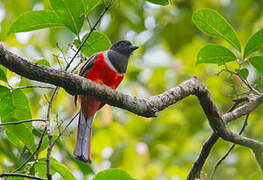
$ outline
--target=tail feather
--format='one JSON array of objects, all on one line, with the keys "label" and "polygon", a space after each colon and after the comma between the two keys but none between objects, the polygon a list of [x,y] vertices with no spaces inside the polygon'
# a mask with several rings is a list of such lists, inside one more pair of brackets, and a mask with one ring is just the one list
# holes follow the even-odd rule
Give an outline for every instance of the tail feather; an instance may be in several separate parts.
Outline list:
[{"label": "tail feather", "polygon": [[96,114],[91,117],[88,119],[86,119],[81,109],[80,111],[79,120],[77,136],[77,139],[74,152],[75,158],[81,160],[81,161],[91,163],[91,150],[90,145],[91,147],[92,128],[93,121],[95,117]]},{"label": "tail feather", "polygon": [[82,155],[85,160],[88,159],[86,160],[91,161],[91,141],[92,133],[92,129],[91,127],[87,127],[85,133],[85,137],[83,141],[82,148]]}]

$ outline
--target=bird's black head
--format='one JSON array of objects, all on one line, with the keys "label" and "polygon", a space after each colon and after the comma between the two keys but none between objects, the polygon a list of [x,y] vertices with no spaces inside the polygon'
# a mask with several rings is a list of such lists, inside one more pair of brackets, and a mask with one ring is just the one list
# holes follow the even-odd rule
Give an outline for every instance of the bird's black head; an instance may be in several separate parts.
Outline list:
[{"label": "bird's black head", "polygon": [[138,46],[132,45],[130,41],[124,40],[120,40],[122,41],[119,41],[115,43],[111,46],[110,50],[112,50],[118,53],[129,57],[132,53],[134,50],[138,49]]}]

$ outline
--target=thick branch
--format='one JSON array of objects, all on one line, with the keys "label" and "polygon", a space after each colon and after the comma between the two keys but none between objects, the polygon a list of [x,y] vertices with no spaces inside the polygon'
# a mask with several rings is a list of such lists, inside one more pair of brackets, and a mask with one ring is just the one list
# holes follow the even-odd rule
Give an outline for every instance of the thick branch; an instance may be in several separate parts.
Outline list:
[{"label": "thick branch", "polygon": [[229,113],[222,115],[215,106],[210,93],[208,89],[204,86],[201,83],[196,77],[194,77],[167,91],[162,94],[148,98],[141,98],[133,97],[123,93],[114,90],[104,85],[98,84],[77,75],[62,71],[57,70],[32,63],[18,57],[5,49],[0,44],[0,64],[1,64],[20,75],[30,79],[51,84],[62,87],[69,93],[73,95],[80,94],[87,94],[94,97],[99,100],[113,106],[128,110],[138,115],[146,117],[152,117],[156,116],[156,113],[179,101],[191,95],[196,95],[205,113],[214,132],[225,140],[248,147],[256,151],[262,152],[263,148],[263,143],[249,138],[243,137],[232,132],[226,127],[226,123],[249,113],[259,106],[263,101],[263,95],[249,97],[249,103],[246,104]]},{"label": "thick branch", "polygon": [[206,160],[212,148],[216,142],[219,138],[219,136],[214,133],[213,133],[206,141],[203,146],[201,151],[197,159],[194,163],[191,169],[189,174],[188,175],[187,180],[192,180],[196,178],[200,178],[201,171]]},{"label": "thick branch", "polygon": [[[220,164],[224,161],[234,148],[236,144],[232,144],[228,150],[223,157],[219,159],[214,167],[213,171],[211,175],[211,180],[213,179],[217,169]],[[248,123],[247,124],[248,120],[249,114],[247,114],[245,120],[241,129],[239,133],[239,135],[241,135],[245,129]]]},{"label": "thick branch", "polygon": [[255,109],[261,104],[263,103],[263,94],[259,95],[261,96],[256,96],[252,94],[248,97],[250,102],[234,110],[223,115],[223,118],[225,122],[229,122],[238,118],[242,116],[246,115],[251,112]]}]

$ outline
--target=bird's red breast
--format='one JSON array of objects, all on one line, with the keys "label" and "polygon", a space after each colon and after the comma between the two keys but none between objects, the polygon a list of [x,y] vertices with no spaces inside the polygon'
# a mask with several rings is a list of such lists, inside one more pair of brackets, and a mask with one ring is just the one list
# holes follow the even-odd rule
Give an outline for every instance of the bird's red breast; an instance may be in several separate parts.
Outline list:
[{"label": "bird's red breast", "polygon": [[[104,84],[114,89],[116,89],[119,85],[123,79],[124,75],[120,74],[119,74],[107,63],[107,59],[105,58],[109,58],[104,54],[107,52],[101,52],[103,53],[99,53],[97,57],[94,61],[92,67],[89,71],[84,77],[98,83]],[[82,109],[83,107],[83,112],[86,118],[89,118],[94,115],[99,108],[101,104],[101,102],[94,99],[94,98],[87,96],[80,96],[80,101]]]},{"label": "bird's red breast", "polygon": [[122,75],[118,75],[118,74],[106,61],[105,54],[106,52],[102,53],[99,53],[98,57],[97,58],[94,62],[93,66],[89,72],[87,73],[85,77],[98,83],[104,84],[110,87],[115,89],[118,87],[122,80],[124,76]]}]

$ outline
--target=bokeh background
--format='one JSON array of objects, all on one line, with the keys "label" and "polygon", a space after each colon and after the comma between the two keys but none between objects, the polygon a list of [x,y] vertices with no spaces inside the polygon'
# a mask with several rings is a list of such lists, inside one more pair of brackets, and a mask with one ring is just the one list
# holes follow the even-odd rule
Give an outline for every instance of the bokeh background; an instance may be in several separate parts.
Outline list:
[{"label": "bokeh background", "polygon": [[[227,19],[237,32],[243,46],[252,34],[263,27],[263,0],[175,0],[173,5],[162,6],[142,0],[115,0],[113,7],[103,18],[97,29],[105,33],[110,39],[112,43],[121,39],[128,39],[140,47],[134,54],[129,64],[127,75],[118,90],[134,96],[147,97],[161,93],[196,75],[208,87],[217,106],[222,112],[226,112],[231,106],[231,100],[248,91],[238,79],[226,73],[217,74],[222,68],[216,65],[196,65],[196,56],[199,50],[207,43],[220,43],[230,48],[228,44],[220,40],[208,37],[200,32],[194,25],[191,19],[193,11],[202,8],[211,8],[216,10]],[[93,176],[92,171],[96,173],[104,169],[113,168],[119,168],[126,171],[135,178],[145,180],[176,180],[185,179],[193,163],[197,157],[204,141],[208,138],[212,131],[196,97],[189,97],[159,113],[157,118],[143,118],[124,110],[106,105],[97,115],[94,126],[94,132],[92,144],[92,155],[93,163],[90,168],[74,160],[72,155],[75,142],[77,119],[71,125],[54,148],[52,155],[58,162],[62,162],[74,175],[78,179],[89,179]],[[8,28],[20,14],[32,10],[50,9],[49,0],[0,0],[0,39],[9,50],[31,61],[42,59],[47,59],[54,68],[59,69],[58,61],[65,65],[60,48],[68,60],[72,57],[76,48],[72,47],[72,43],[75,37],[67,28],[53,28],[24,33],[19,33],[7,35]],[[237,146],[229,156],[218,169],[215,179],[260,179],[262,174],[253,154],[249,149]],[[54,103],[52,111],[52,127],[56,135],[78,110],[74,104],[73,97],[61,89]],[[0,172],[8,172],[16,168],[25,158],[25,153],[21,156],[22,149],[17,148],[8,140],[2,127],[0,133]],[[23,89],[29,99],[31,111],[33,118],[45,118],[51,90],[45,89]],[[263,141],[262,106],[250,115],[248,126],[243,135]],[[216,162],[229,148],[230,143],[219,140],[213,149],[204,167],[202,174],[203,179],[210,174]],[[37,85],[42,83],[33,82],[7,71],[10,86]],[[248,66],[250,72],[249,81],[255,84],[258,88],[262,88],[262,80],[252,67]],[[103,2],[92,11],[89,17],[90,23],[94,24],[104,7]],[[238,132],[242,125],[243,117],[230,124],[232,130]],[[43,130],[45,123],[35,122],[32,127],[37,131]],[[81,36],[87,33],[89,25],[85,24]],[[45,157],[47,150],[43,150],[38,156]],[[237,63],[233,63],[228,66],[234,70]],[[58,180],[60,175],[56,174]]]}]

